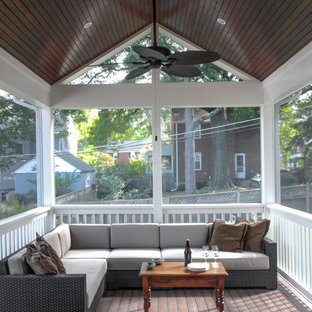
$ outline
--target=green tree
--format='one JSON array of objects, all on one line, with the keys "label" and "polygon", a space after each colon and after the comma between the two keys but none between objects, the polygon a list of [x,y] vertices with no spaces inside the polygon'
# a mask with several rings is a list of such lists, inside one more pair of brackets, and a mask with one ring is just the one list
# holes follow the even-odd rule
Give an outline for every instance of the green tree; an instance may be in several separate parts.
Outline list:
[{"label": "green tree", "polygon": [[89,129],[89,135],[87,139],[89,146],[94,146],[113,145],[122,143],[128,140],[140,140],[148,138],[151,134],[151,114],[149,109],[104,109],[98,112],[98,116],[93,122]]},{"label": "green tree", "polygon": [[112,156],[104,152],[100,152],[91,150],[90,152],[86,151],[83,152],[78,154],[79,158],[82,159],[82,160],[95,168],[97,172],[101,172],[105,170],[105,168],[110,166],[114,166],[114,160]]},{"label": "green tree", "polygon": [[312,168],[312,136],[311,132],[312,126],[312,96],[311,94],[312,86],[308,86],[301,91],[297,96],[298,98],[280,107],[280,148],[282,156],[282,160],[284,164],[290,162],[290,157],[295,154],[302,154],[302,159],[303,182],[305,183],[310,182],[307,172],[308,169]]},{"label": "green tree", "polygon": [[30,109],[14,103],[9,97],[0,96],[0,125],[1,123],[0,132],[0,170],[8,168],[19,155],[22,155],[21,145],[20,142],[27,141],[31,144],[35,144],[35,112]]}]

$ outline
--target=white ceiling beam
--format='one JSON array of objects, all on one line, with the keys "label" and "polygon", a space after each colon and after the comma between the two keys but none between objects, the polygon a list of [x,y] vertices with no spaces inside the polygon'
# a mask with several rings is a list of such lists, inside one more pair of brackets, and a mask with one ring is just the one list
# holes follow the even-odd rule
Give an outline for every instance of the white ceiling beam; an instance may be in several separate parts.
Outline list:
[{"label": "white ceiling beam", "polygon": [[0,48],[0,89],[1,89],[36,106],[37,107],[45,107],[49,106],[49,95],[51,86],[41,78],[20,62],[4,50]]},{"label": "white ceiling beam", "polygon": [[174,83],[146,84],[127,84],[105,85],[60,85],[52,87],[51,98],[51,107],[55,109],[89,109],[143,107],[152,107],[156,95],[157,104],[161,107],[180,107],[235,106],[259,106],[263,104],[263,95],[262,84],[254,81],[244,81],[242,82],[226,82],[192,83],[188,82]]}]

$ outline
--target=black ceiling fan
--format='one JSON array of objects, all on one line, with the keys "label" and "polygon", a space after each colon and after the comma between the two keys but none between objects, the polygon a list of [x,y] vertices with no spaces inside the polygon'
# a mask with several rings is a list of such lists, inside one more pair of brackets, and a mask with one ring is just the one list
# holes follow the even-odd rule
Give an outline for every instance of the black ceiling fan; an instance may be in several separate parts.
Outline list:
[{"label": "black ceiling fan", "polygon": [[[135,46],[132,49],[139,55],[142,62],[130,62],[130,64],[140,66],[126,75],[125,80],[129,80],[142,75],[152,69],[159,69],[170,75],[181,77],[194,77],[201,74],[200,70],[195,65],[213,62],[221,58],[217,53],[206,51],[189,51],[177,52],[172,54],[168,48],[157,45],[156,36],[156,0],[153,0],[153,44],[151,47]],[[109,65],[111,64],[103,64],[99,66]]]}]

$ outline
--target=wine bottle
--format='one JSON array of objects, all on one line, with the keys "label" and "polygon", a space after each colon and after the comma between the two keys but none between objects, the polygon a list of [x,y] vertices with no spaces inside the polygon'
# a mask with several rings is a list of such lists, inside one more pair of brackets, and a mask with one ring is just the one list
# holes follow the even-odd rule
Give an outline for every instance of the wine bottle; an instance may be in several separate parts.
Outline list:
[{"label": "wine bottle", "polygon": [[185,259],[184,265],[187,266],[190,262],[191,264],[191,252],[192,254],[190,247],[190,242],[188,238],[186,241],[186,244],[184,254],[184,261]]}]

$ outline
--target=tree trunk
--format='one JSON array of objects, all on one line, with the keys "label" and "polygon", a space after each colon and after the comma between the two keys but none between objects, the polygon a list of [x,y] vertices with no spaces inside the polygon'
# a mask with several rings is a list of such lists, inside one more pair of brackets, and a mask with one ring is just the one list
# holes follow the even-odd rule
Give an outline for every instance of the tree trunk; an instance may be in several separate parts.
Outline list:
[{"label": "tree trunk", "polygon": [[[227,132],[222,128],[217,128],[212,136],[213,163],[213,172],[211,188],[214,189],[225,189],[230,188],[232,184],[229,175],[228,161],[227,142]],[[211,123],[212,127],[223,126],[225,123],[224,109],[222,109],[211,118]]]},{"label": "tree trunk", "polygon": [[185,194],[196,194],[195,168],[195,141],[193,128],[194,116],[194,112],[193,108],[185,108]]}]

